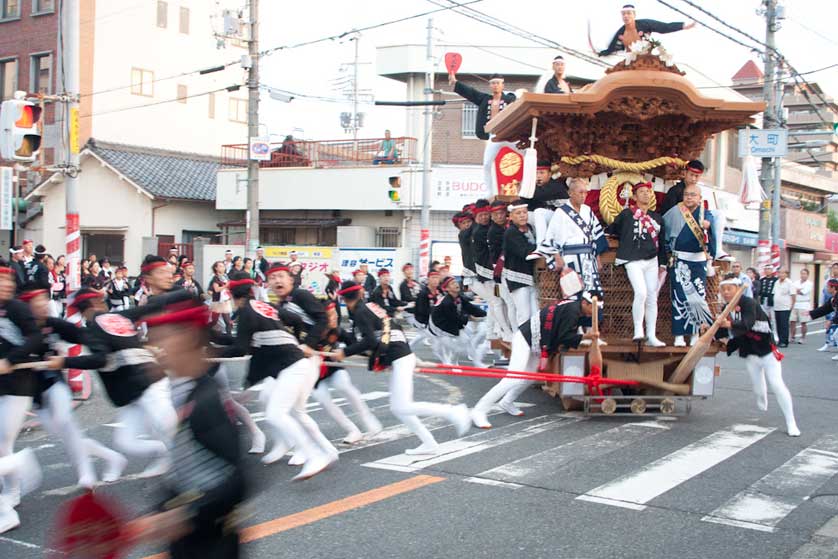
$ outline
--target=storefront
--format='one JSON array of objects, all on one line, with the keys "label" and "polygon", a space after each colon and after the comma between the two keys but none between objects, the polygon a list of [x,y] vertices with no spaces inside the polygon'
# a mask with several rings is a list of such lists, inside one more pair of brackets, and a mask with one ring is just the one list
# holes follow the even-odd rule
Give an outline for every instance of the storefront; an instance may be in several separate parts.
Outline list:
[{"label": "storefront", "polygon": [[743,231],[732,229],[726,229],[723,234],[723,243],[725,251],[737,261],[741,263],[744,268],[756,265],[756,248],[758,244],[758,234],[750,231]]},{"label": "storefront", "polygon": [[822,260],[822,255],[826,246],[827,222],[827,215],[787,208],[782,208],[781,213],[781,235],[784,241],[784,246],[782,262],[784,267],[790,269],[790,278],[795,281],[799,280],[800,272],[804,268],[809,270],[811,279],[815,285],[815,293],[819,293],[823,284],[823,278],[830,263]]}]

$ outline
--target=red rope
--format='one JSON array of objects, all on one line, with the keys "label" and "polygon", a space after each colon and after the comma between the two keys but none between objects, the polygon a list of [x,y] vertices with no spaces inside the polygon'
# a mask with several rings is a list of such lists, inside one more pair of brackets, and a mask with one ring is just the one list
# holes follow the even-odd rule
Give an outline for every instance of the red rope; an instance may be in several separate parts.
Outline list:
[{"label": "red rope", "polygon": [[605,378],[598,374],[584,377],[562,375],[547,373],[512,371],[502,369],[484,368],[468,366],[455,366],[441,364],[432,368],[418,368],[417,371],[421,373],[469,377],[492,378],[504,378],[548,382],[564,382],[585,384],[590,390],[601,396],[602,392],[601,386],[639,386],[638,382],[633,380],[613,379]]}]

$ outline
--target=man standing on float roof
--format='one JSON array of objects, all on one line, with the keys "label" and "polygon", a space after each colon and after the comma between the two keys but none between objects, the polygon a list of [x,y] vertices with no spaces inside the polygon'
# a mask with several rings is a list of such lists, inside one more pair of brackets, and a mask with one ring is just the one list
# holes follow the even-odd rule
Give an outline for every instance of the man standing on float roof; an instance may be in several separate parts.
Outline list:
[{"label": "man standing on float roof", "polygon": [[695,26],[695,22],[676,22],[666,23],[651,19],[636,19],[636,13],[634,4],[625,4],[621,10],[623,25],[614,35],[607,48],[597,53],[599,57],[616,53],[622,50],[628,50],[635,41],[645,38],[651,33],[659,33],[663,34],[690,29]]},{"label": "man standing on float roof", "polygon": [[563,94],[572,93],[573,91],[570,85],[565,79],[565,61],[562,55],[558,55],[553,59],[552,66],[554,74],[546,83],[544,89],[544,93],[551,94]]},{"label": "man standing on float roof", "polygon": [[516,143],[510,142],[493,142],[494,136],[485,131],[485,125],[502,111],[510,104],[516,100],[515,94],[510,92],[504,92],[504,78],[498,74],[493,74],[489,80],[490,93],[481,92],[470,86],[458,81],[454,73],[449,73],[449,85],[454,87],[454,92],[478,106],[478,111],[476,116],[475,133],[478,138],[487,141],[484,152],[483,164],[484,168],[484,180],[491,193],[497,192],[497,186],[494,168],[494,159],[503,147],[509,147],[517,151]]}]

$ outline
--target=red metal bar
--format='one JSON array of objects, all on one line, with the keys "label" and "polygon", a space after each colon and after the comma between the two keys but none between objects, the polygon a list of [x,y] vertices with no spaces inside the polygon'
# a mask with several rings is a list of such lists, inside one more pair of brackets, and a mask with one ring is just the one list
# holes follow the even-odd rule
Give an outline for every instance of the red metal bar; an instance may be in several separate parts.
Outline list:
[{"label": "red metal bar", "polygon": [[564,382],[584,384],[590,388],[598,391],[599,387],[603,385],[616,386],[639,386],[638,381],[619,379],[611,379],[597,375],[590,375],[585,377],[569,376],[547,373],[512,371],[498,369],[463,366],[440,365],[433,368],[420,368],[416,370],[423,373],[459,376],[467,376],[489,378],[512,378],[517,379],[550,382]]}]

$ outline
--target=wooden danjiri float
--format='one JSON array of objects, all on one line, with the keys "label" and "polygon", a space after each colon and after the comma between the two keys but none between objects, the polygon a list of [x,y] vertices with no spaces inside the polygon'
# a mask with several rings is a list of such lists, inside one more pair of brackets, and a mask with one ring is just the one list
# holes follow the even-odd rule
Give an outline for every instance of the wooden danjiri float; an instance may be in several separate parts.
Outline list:
[{"label": "wooden danjiri float", "polygon": [[[554,170],[567,177],[579,176],[593,179],[587,202],[606,225],[611,223],[624,206],[632,184],[650,179],[656,184],[657,205],[662,201],[664,181],[682,179],[687,161],[698,158],[711,135],[752,122],[751,116],[765,109],[763,102],[729,101],[703,95],[655,44],[647,44],[645,50],[633,48],[623,61],[605,71],[607,75],[571,94],[526,93],[489,123],[486,128],[500,141],[518,142],[521,147],[531,146],[532,129],[536,129],[538,159],[552,161]],[[614,379],[632,379],[640,381],[639,387],[613,389],[603,396],[589,393],[584,384],[546,383],[543,389],[560,399],[565,409],[582,409],[589,414],[682,414],[690,412],[692,400],[712,397],[719,368],[717,361],[718,347],[673,347],[669,277],[659,290],[658,334],[667,347],[647,347],[632,341],[632,288],[623,267],[614,265],[616,241],[611,238],[609,251],[601,255],[600,273],[604,294],[604,305],[598,327],[608,345],[601,346],[604,376]],[[589,369],[587,349],[582,348],[558,356],[550,366],[552,372],[583,377]],[[558,274],[536,263],[540,306],[548,305],[561,297]],[[727,263],[716,261],[716,276],[708,278],[706,298],[715,317],[722,311],[718,293],[718,279],[727,269]]]}]

